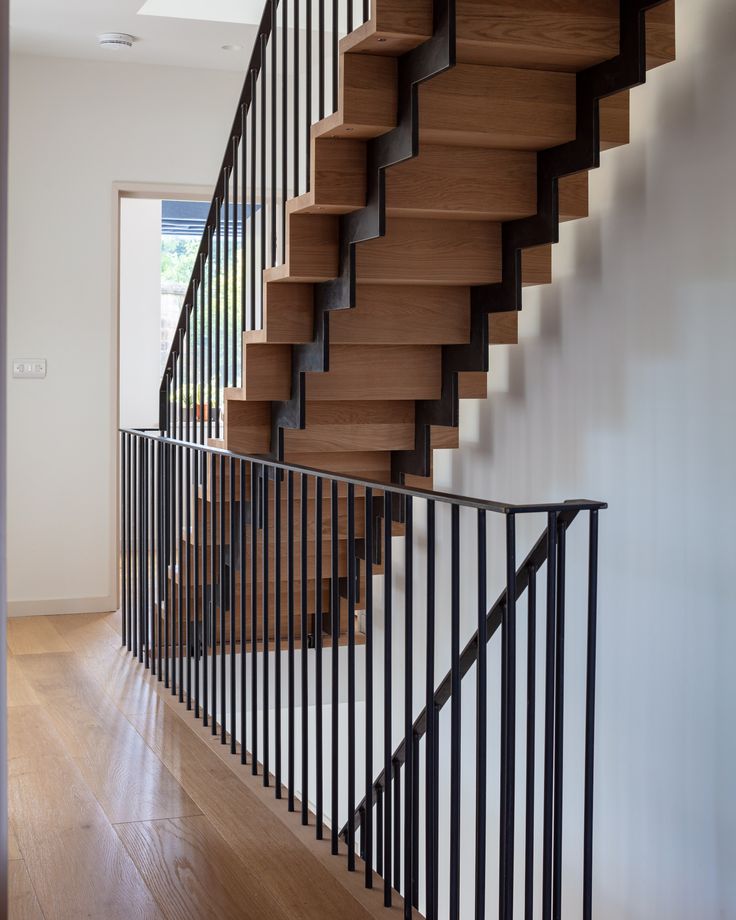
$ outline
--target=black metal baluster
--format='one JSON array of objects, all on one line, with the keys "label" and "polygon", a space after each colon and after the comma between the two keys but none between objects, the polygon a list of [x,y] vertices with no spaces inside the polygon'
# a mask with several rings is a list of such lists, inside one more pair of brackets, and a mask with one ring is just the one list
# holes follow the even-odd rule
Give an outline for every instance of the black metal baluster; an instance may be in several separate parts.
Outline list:
[{"label": "black metal baluster", "polygon": [[143,599],[139,640],[139,660],[148,667],[148,632],[149,586],[150,582],[149,575],[148,540],[149,514],[148,485],[149,443],[147,439],[142,439],[142,478],[141,497],[142,531],[141,568],[143,580]]},{"label": "black metal baluster", "polygon": [[282,796],[282,787],[281,780],[282,776],[281,699],[281,679],[282,638],[281,631],[281,547],[282,519],[281,490],[282,470],[275,467],[274,496],[274,555],[275,613],[274,633],[275,655],[274,682],[275,787],[275,797],[279,800]]},{"label": "black metal baluster", "polygon": [[326,65],[325,54],[325,0],[318,0],[318,104],[319,120],[323,119],[325,115],[325,69]]},{"label": "black metal baluster", "polygon": [[339,51],[339,23],[338,0],[333,0],[332,5],[332,54],[331,58],[332,72],[332,112],[338,111],[338,96],[339,88],[338,73]]},{"label": "black metal baluster", "polygon": [[373,794],[372,790],[373,774],[373,616],[373,490],[366,487],[364,497],[365,596],[365,680],[366,702],[365,743],[365,791],[366,811],[362,826],[364,831],[365,853],[365,887],[373,888]]},{"label": "black metal baluster", "polygon": [[[261,482],[262,528],[262,576],[263,658],[262,662],[263,672],[262,680],[263,694],[262,708],[263,712],[262,725],[262,742],[263,786],[268,787],[270,782],[269,775],[270,732],[269,689],[270,672],[269,663],[269,644],[270,640],[269,619],[270,610],[269,603],[270,589],[269,576],[269,468],[263,465]],[[280,590],[280,585],[274,582],[274,591]]]},{"label": "black metal baluster", "polygon": [[502,878],[505,884],[501,893],[502,903],[501,917],[509,920],[513,917],[514,903],[515,776],[515,751],[516,673],[516,543],[514,514],[508,514],[506,520],[506,560],[507,576],[506,599],[502,627],[502,700],[505,744],[502,738],[501,756],[502,760],[502,789],[501,826],[504,837],[501,849],[501,858],[503,862]]},{"label": "black metal baluster", "polygon": [[460,543],[459,523],[460,510],[458,505],[453,504],[451,510],[451,734],[450,757],[450,859],[449,912],[450,920],[460,920],[460,803],[461,761],[461,687],[459,630],[460,626]]},{"label": "black metal baluster", "polygon": [[354,0],[347,0],[347,34],[351,33],[353,31],[354,11]]},{"label": "black metal baluster", "polygon": [[308,597],[308,510],[309,480],[303,473],[300,478],[301,493],[300,536],[300,641],[301,647],[300,660],[301,690],[301,701],[301,824],[308,825],[308,792],[309,786],[308,753],[309,736],[308,715],[308,615],[307,611]]},{"label": "black metal baluster", "polygon": [[312,33],[313,29],[312,20],[312,0],[306,0],[306,34],[305,57],[306,81],[305,104],[305,130],[306,186],[305,190],[308,191],[310,186],[312,105]]},{"label": "black metal baluster", "polygon": [[212,227],[208,226],[207,231],[208,242],[207,247],[207,350],[208,354],[207,369],[207,432],[208,438],[212,438],[213,432],[212,424],[215,407],[213,400],[212,386],[216,386],[216,381],[214,369],[213,342],[214,344],[213,329],[212,276],[213,272],[213,234]]},{"label": "black metal baluster", "polygon": [[200,712],[200,657],[201,605],[199,572],[200,547],[200,526],[199,501],[197,493],[199,488],[201,452],[197,449],[193,454],[194,463],[192,473],[193,477],[190,489],[193,493],[193,517],[194,521],[193,550],[194,611],[193,618],[193,630],[191,640],[193,646],[194,664],[194,710],[195,718],[199,718]]},{"label": "black metal baluster", "polygon": [[163,663],[162,651],[163,643],[163,609],[165,605],[166,591],[166,554],[165,531],[165,495],[164,491],[165,473],[164,467],[165,455],[165,444],[157,441],[157,528],[156,537],[157,541],[156,552],[158,584],[158,600],[157,623],[158,632],[157,655],[157,671],[158,681],[162,683],[163,677],[162,671]]},{"label": "black metal baluster", "polygon": [[215,307],[216,311],[215,322],[216,327],[215,340],[215,416],[216,420],[215,431],[215,437],[220,439],[220,394],[222,386],[221,365],[221,342],[222,308],[220,270],[221,260],[221,200],[216,196],[215,201],[216,214],[215,235],[216,246],[215,265]]},{"label": "black metal baluster", "polygon": [[200,254],[199,263],[199,290],[200,294],[199,305],[199,327],[200,393],[199,397],[200,413],[200,436],[199,440],[201,444],[206,444],[206,426],[209,415],[209,388],[206,373],[206,349],[205,285],[205,256]]},{"label": "black metal baluster", "polygon": [[363,0],[363,23],[367,22],[370,17],[370,0]]},{"label": "black metal baluster", "polygon": [[322,840],[324,835],[324,819],[323,714],[323,612],[322,608],[323,572],[322,546],[323,496],[323,480],[318,475],[315,479],[315,570],[315,712],[316,756],[315,760],[316,806],[316,838]]},{"label": "black metal baluster", "polygon": [[347,526],[348,610],[347,632],[348,636],[347,660],[348,694],[348,784],[348,802],[347,843],[348,847],[347,862],[349,871],[355,871],[355,839],[356,785],[355,686],[355,593],[356,574],[355,551],[355,487],[351,482],[347,488]]},{"label": "black metal baluster", "polygon": [[435,656],[436,634],[435,585],[435,559],[436,547],[435,502],[430,499],[427,503],[427,583],[426,590],[427,602],[426,617],[427,621],[426,684],[425,705],[427,716],[427,725],[425,741],[426,839],[425,885],[426,911],[427,920],[437,920],[437,887],[439,836],[438,815],[439,809],[438,770],[438,727],[437,712],[434,700],[435,688]]},{"label": "black metal baluster", "polygon": [[287,581],[288,589],[287,654],[287,682],[288,706],[287,729],[287,777],[288,811],[293,812],[295,808],[294,797],[295,763],[294,754],[295,724],[295,696],[294,649],[295,634],[294,611],[294,519],[293,515],[294,493],[294,473],[289,469],[287,476]]},{"label": "black metal baluster", "polygon": [[[241,135],[241,167],[242,201],[240,221],[240,230],[239,247],[241,268],[240,279],[240,295],[241,333],[249,328],[249,313],[247,305],[250,266],[246,254],[248,219],[248,111],[245,106],[240,106]],[[241,364],[242,362],[242,337],[240,337],[241,347]],[[243,383],[242,367],[240,382]],[[276,7],[274,2],[272,9]]]},{"label": "black metal baluster", "polygon": [[590,514],[589,531],[588,588],[586,678],[584,807],[583,866],[583,920],[591,920],[592,913],[593,810],[594,798],[594,748],[595,714],[596,649],[597,639],[598,547],[598,510],[592,510]]},{"label": "black metal baluster", "polygon": [[[230,384],[230,311],[229,296],[230,292],[229,281],[229,228],[230,220],[229,171],[226,167],[223,173],[223,203],[222,207],[224,227],[222,241],[223,247],[222,254],[223,258],[222,301],[223,351],[223,387],[227,388]],[[224,394],[223,396],[223,410],[224,408]]]},{"label": "black metal baluster", "polygon": [[237,387],[241,384],[237,372],[238,359],[242,342],[239,332],[242,323],[238,323],[238,269],[237,254],[238,232],[238,138],[233,136],[232,147],[232,240],[232,282],[231,295],[232,301],[230,306],[231,312],[231,342],[232,350],[231,363],[232,367],[231,382],[232,387]]},{"label": "black metal baluster", "polygon": [[338,810],[338,798],[339,724],[338,720],[339,690],[339,656],[340,614],[338,536],[339,519],[338,484],[334,479],[331,483],[331,541],[330,545],[331,559],[331,599],[330,604],[331,648],[331,819],[331,851],[333,855],[338,855],[338,835],[339,831]]},{"label": "black metal baluster", "polygon": [[401,845],[401,764],[399,760],[392,760],[393,786],[393,812],[394,816],[393,829],[393,886],[397,893],[401,895],[401,856],[402,852]]},{"label": "black metal baluster", "polygon": [[[208,474],[211,462],[211,454],[205,452],[202,457],[202,496],[201,500],[202,512],[202,541],[201,564],[202,598],[201,631],[199,639],[202,651],[202,721],[205,728],[209,723],[208,677],[209,667],[208,607],[211,603],[212,593],[213,568],[211,564],[208,566],[209,559],[208,555],[209,499],[208,488],[212,488],[211,479]],[[210,539],[210,544],[214,544],[214,539]]]},{"label": "black metal baluster", "polygon": [[383,826],[383,787],[377,784],[376,789],[376,871],[379,876],[383,878],[383,835],[384,831]]},{"label": "black metal baluster", "polygon": [[300,157],[299,153],[300,141],[300,88],[301,84],[300,63],[300,47],[301,43],[300,28],[300,0],[294,0],[294,25],[293,32],[294,38],[293,47],[294,55],[293,78],[293,85],[292,89],[294,102],[293,117],[293,196],[297,197],[300,193]]},{"label": "black metal baluster", "polygon": [[[278,5],[274,1],[271,6],[271,129],[270,190],[271,198],[270,205],[271,219],[270,223],[271,249],[270,265],[275,267],[277,256],[277,212],[276,201],[277,179],[277,139],[278,95],[277,91],[278,79],[278,48],[277,19]],[[265,208],[265,198],[263,204]]]},{"label": "black metal baluster", "polygon": [[185,607],[184,603],[185,591],[183,587],[184,567],[184,553],[185,547],[183,541],[184,513],[184,487],[183,482],[184,474],[183,449],[179,445],[176,449],[176,482],[177,504],[176,530],[175,535],[177,550],[177,567],[178,579],[177,594],[178,598],[177,607],[177,658],[178,662],[177,671],[178,697],[179,702],[184,702],[184,650],[185,632],[184,623]]},{"label": "black metal baluster", "polygon": [[413,837],[414,820],[413,815],[415,767],[414,763],[415,751],[413,740],[413,535],[413,498],[407,495],[404,502],[405,514],[405,580],[404,597],[405,601],[404,620],[405,639],[404,644],[404,727],[405,751],[404,829],[404,916],[407,920],[411,919],[414,887],[413,870],[415,841]]},{"label": "black metal baluster", "polygon": [[182,358],[184,385],[183,388],[183,398],[184,424],[182,438],[187,441],[191,440],[191,392],[190,369],[190,332],[189,328],[190,318],[189,305],[185,304],[184,326],[182,346]]},{"label": "black metal baluster", "polygon": [[230,750],[232,754],[236,753],[236,655],[237,646],[236,639],[236,555],[237,551],[236,536],[236,509],[235,498],[236,494],[235,459],[231,456],[228,461],[229,467],[229,542],[230,546],[229,557],[229,576],[228,587],[229,603],[230,687],[229,705],[230,711]]},{"label": "black metal baluster", "polygon": [[486,525],[486,512],[480,509],[477,514],[477,557],[478,577],[477,596],[478,642],[476,717],[477,721],[476,762],[476,835],[475,914],[476,920],[484,920],[486,899],[486,814],[487,760],[487,645]]},{"label": "black metal baluster", "polygon": [[389,908],[392,904],[392,814],[391,791],[392,767],[392,587],[392,541],[391,494],[384,491],[383,501],[384,561],[384,728],[383,736],[384,756],[385,810],[383,831],[384,863],[384,905]]},{"label": "black metal baluster", "polygon": [[241,764],[245,765],[247,761],[247,646],[247,588],[248,584],[247,569],[247,524],[246,503],[247,485],[246,472],[248,468],[245,461],[241,459],[239,463],[239,564],[240,586],[240,602],[239,606],[240,622],[240,721],[241,747]]},{"label": "black metal baluster", "polygon": [[220,543],[219,576],[219,624],[220,686],[219,690],[220,702],[220,744],[226,744],[227,713],[227,662],[226,658],[227,648],[226,640],[227,622],[227,592],[226,569],[227,540],[226,519],[226,472],[225,457],[221,454],[219,460],[219,475],[220,479],[219,502],[219,523],[220,527],[219,536]]},{"label": "black metal baluster", "polygon": [[167,445],[166,452],[166,486],[167,504],[166,527],[167,559],[167,604],[165,617],[166,647],[165,672],[165,687],[173,689],[175,682],[175,663],[173,659],[174,613],[176,598],[177,575],[175,569],[175,529],[174,525],[175,487],[173,449],[172,445]]},{"label": "black metal baluster", "polygon": [[221,456],[216,454],[212,456],[211,513],[212,520],[211,559],[211,576],[210,633],[209,640],[212,648],[211,661],[211,732],[213,736],[217,734],[218,685],[217,672],[218,663],[217,646],[217,633],[218,609],[222,602],[221,594],[220,563],[223,549],[219,534],[219,518],[221,514],[223,489],[222,474],[220,467]]},{"label": "black metal baluster", "polygon": [[[282,18],[282,115],[281,119],[282,139],[282,173],[281,178],[282,182],[281,225],[281,242],[282,264],[286,263],[287,256],[286,245],[286,204],[288,197],[288,155],[289,151],[288,138],[288,62],[289,58],[288,49],[288,0],[281,0]],[[295,0],[298,4],[299,0]]]},{"label": "black metal baluster", "polygon": [[529,568],[527,594],[527,633],[527,720],[526,743],[526,788],[525,821],[525,920],[533,920],[534,912],[534,861],[535,753],[536,705],[536,569],[533,565]]},{"label": "black metal baluster", "polygon": [[250,590],[251,606],[250,611],[251,641],[251,773],[257,776],[258,764],[258,632],[258,579],[257,556],[259,520],[258,507],[258,489],[262,467],[253,463],[251,467],[250,514],[251,523],[250,532],[251,543],[250,562],[251,581]]},{"label": "black metal baluster", "polygon": [[263,277],[266,266],[267,229],[266,182],[266,166],[267,148],[266,144],[267,108],[266,86],[267,82],[267,54],[266,35],[261,35],[261,59],[262,63],[261,82],[261,101],[260,110],[261,114],[260,127],[261,142],[260,147],[260,210],[261,238],[260,269],[257,280],[258,298],[260,305],[260,319],[258,326],[261,330],[264,326],[264,292]]},{"label": "black metal baluster", "polygon": [[185,603],[186,624],[185,629],[186,653],[186,709],[191,711],[192,705],[191,691],[192,687],[192,671],[191,648],[192,633],[191,624],[191,488],[191,450],[186,448],[185,453],[186,464],[183,463],[186,480],[184,484],[185,492]]},{"label": "black metal baluster", "polygon": [[547,542],[546,628],[545,677],[545,729],[543,827],[543,861],[542,914],[543,920],[552,920],[553,820],[554,744],[555,692],[555,659],[557,548],[557,514],[551,511],[548,515]]},{"label": "black metal baluster", "polygon": [[558,566],[557,583],[557,604],[556,655],[555,674],[556,678],[555,707],[554,793],[554,851],[553,874],[553,917],[557,920],[562,917],[562,868],[563,790],[564,693],[565,608],[566,536],[566,527],[565,522],[559,521],[557,562]]},{"label": "black metal baluster", "polygon": [[249,223],[250,237],[250,329],[256,329],[256,281],[257,277],[256,264],[256,215],[257,159],[257,78],[255,70],[251,70],[250,139],[251,143],[250,152],[251,161],[250,166],[250,217]]},{"label": "black metal baluster", "polygon": [[129,434],[123,432],[120,437],[121,449],[121,469],[122,489],[121,494],[123,511],[122,520],[122,536],[121,543],[123,556],[122,561],[122,618],[121,645],[129,649],[131,597],[130,564],[130,523],[131,519],[130,490]]}]

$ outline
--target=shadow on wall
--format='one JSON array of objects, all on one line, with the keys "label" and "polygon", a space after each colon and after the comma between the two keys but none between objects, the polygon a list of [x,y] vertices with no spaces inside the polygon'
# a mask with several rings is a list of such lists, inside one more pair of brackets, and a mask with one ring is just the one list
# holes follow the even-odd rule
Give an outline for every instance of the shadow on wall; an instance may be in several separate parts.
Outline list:
[{"label": "shadow on wall", "polygon": [[[600,920],[685,920],[736,917],[736,791],[736,729],[730,702],[735,698],[736,597],[729,544],[736,514],[736,427],[732,405],[736,386],[736,187],[733,152],[736,146],[736,5],[732,0],[678,0],[678,62],[650,73],[646,86],[632,92],[632,144],[602,155],[602,168],[591,175],[591,218],[563,226],[554,258],[556,281],[550,288],[526,291],[519,346],[493,348],[489,401],[465,403],[461,409],[462,452],[446,452],[436,461],[436,488],[515,501],[587,497],[608,500],[611,509],[603,516],[596,797],[595,916]],[[570,790],[573,812],[566,813],[571,835],[580,825],[574,810],[577,790]],[[579,866],[566,866],[566,884],[577,891]]]}]

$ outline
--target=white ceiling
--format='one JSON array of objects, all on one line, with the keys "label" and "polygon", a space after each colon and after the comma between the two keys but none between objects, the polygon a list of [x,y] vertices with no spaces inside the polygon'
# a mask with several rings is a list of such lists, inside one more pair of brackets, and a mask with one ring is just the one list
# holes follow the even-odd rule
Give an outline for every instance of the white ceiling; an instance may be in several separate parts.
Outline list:
[{"label": "white ceiling", "polygon": [[[245,71],[264,4],[263,0],[146,0],[65,0],[11,0],[11,48],[15,52],[97,60],[184,66],[199,68]],[[99,48],[96,35],[105,32],[126,32],[137,38],[132,49],[114,50]],[[223,45],[240,45],[243,49],[235,52],[221,50]],[[174,8],[178,16],[163,15]],[[145,15],[138,14],[145,5]]]}]

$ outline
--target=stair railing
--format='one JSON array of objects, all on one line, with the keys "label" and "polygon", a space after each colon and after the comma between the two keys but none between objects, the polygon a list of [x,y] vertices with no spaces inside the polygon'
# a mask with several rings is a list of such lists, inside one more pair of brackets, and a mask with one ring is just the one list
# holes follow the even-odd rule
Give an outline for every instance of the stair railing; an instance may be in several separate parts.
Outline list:
[{"label": "stair railing", "polygon": [[[266,785],[354,870],[363,871],[366,887],[382,886],[385,904],[400,904],[406,917],[418,911],[431,920],[494,916],[564,916],[575,893],[565,878],[579,864],[584,916],[591,916],[593,757],[598,544],[599,502],[523,505],[484,501],[320,472],[139,431],[121,432],[122,644]],[[569,825],[580,811],[580,833],[563,832],[563,812]],[[572,682],[586,691],[566,703],[565,688]],[[579,801],[563,807],[563,791],[580,790]],[[588,518],[587,532],[571,525],[582,514]],[[490,608],[487,597],[502,587]]]},{"label": "stair railing", "polygon": [[286,201],[309,190],[311,159],[310,132],[312,122],[338,110],[338,41],[370,18],[369,0],[265,0],[263,13],[199,247],[161,382],[159,406],[160,429],[174,436],[201,443],[221,436],[225,389],[242,385],[242,332],[263,328],[263,270],[283,264],[286,253]]}]

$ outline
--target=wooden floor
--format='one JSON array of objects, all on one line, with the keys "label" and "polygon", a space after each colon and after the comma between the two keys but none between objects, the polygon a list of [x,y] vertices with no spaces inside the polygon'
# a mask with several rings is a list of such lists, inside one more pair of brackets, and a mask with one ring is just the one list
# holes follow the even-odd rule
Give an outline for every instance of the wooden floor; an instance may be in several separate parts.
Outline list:
[{"label": "wooden floor", "polygon": [[330,856],[327,845],[313,842],[313,828],[305,828],[214,740],[120,648],[117,614],[14,619],[8,623],[9,673],[10,920],[170,918],[211,918],[341,920],[395,916],[399,910],[384,911],[378,891],[365,892],[360,875],[347,873],[343,859]]}]

